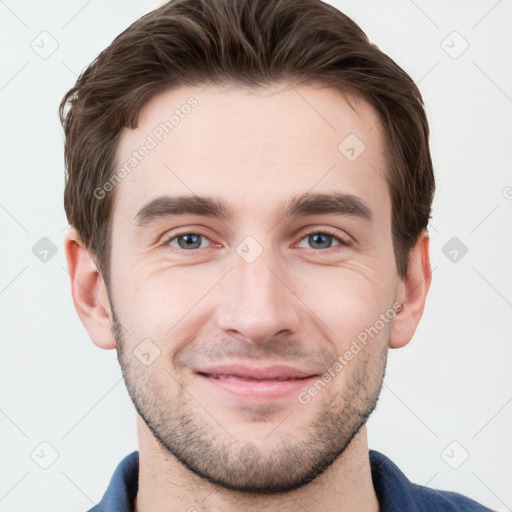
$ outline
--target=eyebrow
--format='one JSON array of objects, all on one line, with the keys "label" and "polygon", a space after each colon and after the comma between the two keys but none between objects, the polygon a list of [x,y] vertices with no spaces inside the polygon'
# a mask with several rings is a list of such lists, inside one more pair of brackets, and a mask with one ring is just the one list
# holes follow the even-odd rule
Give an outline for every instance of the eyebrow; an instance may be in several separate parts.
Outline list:
[{"label": "eyebrow", "polygon": [[[223,201],[209,196],[188,195],[170,196],[165,195],[155,198],[142,207],[135,216],[136,227],[144,227],[162,218],[184,215],[197,215],[226,220],[234,219],[235,213],[233,208]],[[358,217],[370,223],[374,223],[374,216],[372,211],[366,203],[359,197],[348,193],[307,193],[294,197],[281,206],[282,217],[300,217],[310,215],[319,215],[334,214]]]}]

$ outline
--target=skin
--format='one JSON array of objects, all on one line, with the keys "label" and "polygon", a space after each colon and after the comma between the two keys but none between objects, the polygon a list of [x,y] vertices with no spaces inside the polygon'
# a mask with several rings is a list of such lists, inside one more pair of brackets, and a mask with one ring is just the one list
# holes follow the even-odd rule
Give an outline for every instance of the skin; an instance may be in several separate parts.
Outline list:
[{"label": "skin", "polygon": [[[110,285],[108,289],[76,231],[68,233],[66,247],[75,307],[93,342],[103,349],[117,349],[127,388],[136,406],[140,464],[136,512],[179,510],[216,511],[379,511],[372,483],[365,422],[375,407],[382,386],[388,349],[402,347],[410,341],[421,318],[430,284],[429,239],[425,230],[411,251],[407,278],[397,276],[391,237],[391,198],[384,178],[385,166],[378,114],[366,101],[328,88],[276,84],[271,88],[249,90],[236,87],[181,88],[158,94],[143,108],[138,129],[124,131],[117,153],[120,165],[170,113],[193,95],[199,103],[117,186],[114,210]],[[308,404],[300,403],[296,395],[265,402],[252,402],[229,397],[195,375],[193,369],[208,363],[241,362],[260,367],[283,363],[323,375],[364,329],[370,327],[397,302],[404,306]],[[232,220],[213,219],[203,215],[168,216],[137,229],[135,215],[149,201],[163,194],[192,194],[223,199],[235,211]],[[318,193],[345,192],[360,197],[373,211],[374,222],[338,213],[282,218],[280,204],[306,192]],[[337,147],[350,134],[356,134],[367,148],[355,161],[349,161]],[[250,264],[235,250],[248,235],[258,242],[263,252]],[[148,367],[133,355],[145,338],[161,352]],[[194,249],[180,249],[178,234],[202,234]],[[327,229],[335,230],[315,245],[309,236]],[[341,245],[336,236],[353,244]]]}]

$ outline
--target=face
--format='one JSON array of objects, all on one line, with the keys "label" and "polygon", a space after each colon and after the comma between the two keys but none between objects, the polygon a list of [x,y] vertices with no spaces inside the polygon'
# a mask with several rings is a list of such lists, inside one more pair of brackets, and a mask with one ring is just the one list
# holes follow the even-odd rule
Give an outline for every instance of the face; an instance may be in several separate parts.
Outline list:
[{"label": "face", "polygon": [[124,130],[118,152],[119,167],[128,162],[129,170],[117,186],[114,211],[109,296],[118,353],[126,384],[138,412],[165,452],[173,456],[199,476],[227,489],[260,493],[274,493],[299,488],[326,470],[341,454],[375,408],[382,383],[399,280],[396,272],[391,235],[391,201],[384,177],[385,165],[377,113],[365,102],[324,87],[305,86],[295,89],[276,84],[272,88],[249,90],[234,87],[180,88],[157,95],[144,109],[137,130]]}]

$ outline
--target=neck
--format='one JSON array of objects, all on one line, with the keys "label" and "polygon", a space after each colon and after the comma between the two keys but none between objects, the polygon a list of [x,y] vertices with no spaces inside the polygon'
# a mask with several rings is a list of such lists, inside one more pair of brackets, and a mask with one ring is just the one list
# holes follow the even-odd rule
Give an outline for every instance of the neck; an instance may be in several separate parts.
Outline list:
[{"label": "neck", "polygon": [[300,509],[316,512],[344,511],[359,512],[379,512],[379,506],[372,481],[368,450],[366,425],[362,427],[342,454],[324,473],[302,488],[282,494],[270,495],[245,494],[221,488],[197,476],[179,462],[175,457],[164,452],[141,418],[137,415],[137,427],[139,446],[139,485],[135,503],[135,512],[167,512],[171,510],[182,510],[190,512],[207,511],[237,512],[241,510],[249,512],[297,512],[297,504],[301,505]]}]

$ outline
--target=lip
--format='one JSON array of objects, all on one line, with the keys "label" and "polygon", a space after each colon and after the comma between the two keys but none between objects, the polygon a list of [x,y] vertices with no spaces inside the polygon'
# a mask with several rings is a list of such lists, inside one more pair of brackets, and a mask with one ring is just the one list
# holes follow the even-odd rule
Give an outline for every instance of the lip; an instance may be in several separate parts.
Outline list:
[{"label": "lip", "polygon": [[[222,365],[200,369],[195,372],[197,376],[217,393],[218,391],[225,392],[231,397],[249,399],[263,400],[283,398],[297,393],[303,388],[310,385],[319,376],[306,371],[282,365],[259,368],[242,365]],[[215,379],[214,375],[220,377]]]},{"label": "lip", "polygon": [[208,374],[218,376],[231,376],[248,379],[269,380],[300,379],[318,375],[316,373],[284,365],[274,365],[261,368],[240,364],[232,364],[230,365],[219,365],[206,367],[195,370],[196,373]]}]

